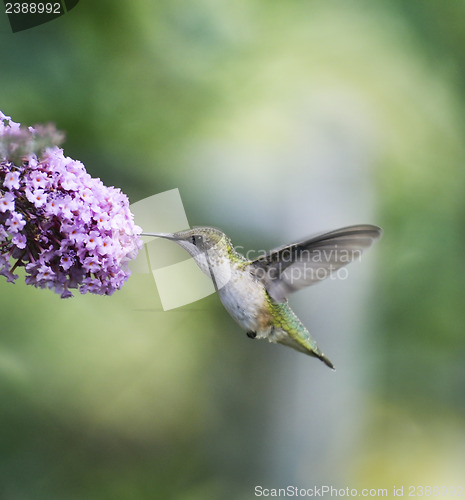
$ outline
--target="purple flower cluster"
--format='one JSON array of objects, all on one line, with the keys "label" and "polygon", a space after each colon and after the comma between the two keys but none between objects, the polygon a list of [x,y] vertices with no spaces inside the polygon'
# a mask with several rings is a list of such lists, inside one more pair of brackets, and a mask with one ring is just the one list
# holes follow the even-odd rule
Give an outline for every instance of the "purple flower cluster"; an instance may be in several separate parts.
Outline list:
[{"label": "purple flower cluster", "polygon": [[[135,257],[142,244],[139,236],[141,229],[134,224],[127,197],[118,189],[105,186],[100,179],[92,178],[86,171],[82,163],[64,156],[62,149],[46,143],[51,128],[38,127],[25,129],[0,112],[0,273],[13,283],[18,277],[14,272],[19,266],[24,266],[26,274],[26,283],[38,287],[52,289],[64,298],[72,296],[71,289],[78,289],[82,293],[88,292],[109,295],[122,286],[129,277],[128,262]],[[52,131],[51,136],[58,137],[56,131]]]}]

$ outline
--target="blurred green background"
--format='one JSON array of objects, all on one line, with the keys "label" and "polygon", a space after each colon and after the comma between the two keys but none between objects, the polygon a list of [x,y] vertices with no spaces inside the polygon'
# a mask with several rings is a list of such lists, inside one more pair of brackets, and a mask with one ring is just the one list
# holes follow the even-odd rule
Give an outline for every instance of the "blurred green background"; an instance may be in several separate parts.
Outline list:
[{"label": "blurred green background", "polygon": [[12,35],[5,17],[0,23],[0,110],[23,124],[53,122],[67,133],[64,153],[83,162],[91,175],[120,188],[134,201],[178,187],[190,224],[219,226],[243,249],[266,249],[324,230],[365,221],[381,225],[386,233],[361,262],[351,265],[349,279],[325,283],[291,297],[291,304],[335,364],[337,371],[287,348],[249,341],[229,317],[215,295],[174,311],[163,312],[152,277],[134,274],[124,288],[112,297],[80,296],[64,301],[51,293],[0,280],[0,498],[7,500],[245,499],[254,497],[254,488],[326,485],[342,488],[403,488],[406,497],[410,486],[464,487],[465,453],[465,266],[464,262],[465,180],[465,2],[452,0],[330,1],[113,1],[82,2],[59,20]]}]

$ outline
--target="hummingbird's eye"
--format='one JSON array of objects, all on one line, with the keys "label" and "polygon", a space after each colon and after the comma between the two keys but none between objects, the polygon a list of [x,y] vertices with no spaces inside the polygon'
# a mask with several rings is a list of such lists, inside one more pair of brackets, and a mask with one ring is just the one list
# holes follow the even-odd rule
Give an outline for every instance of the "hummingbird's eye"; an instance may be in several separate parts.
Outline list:
[{"label": "hummingbird's eye", "polygon": [[197,237],[193,236],[191,238],[192,243],[195,245],[196,243],[196,238]]}]

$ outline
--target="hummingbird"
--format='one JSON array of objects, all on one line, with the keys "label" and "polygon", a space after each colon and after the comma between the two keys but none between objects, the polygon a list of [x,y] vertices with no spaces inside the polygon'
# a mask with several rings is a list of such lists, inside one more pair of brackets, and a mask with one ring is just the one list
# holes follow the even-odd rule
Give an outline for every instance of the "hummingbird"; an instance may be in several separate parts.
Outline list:
[{"label": "hummingbird", "polygon": [[221,230],[211,227],[195,227],[188,230],[172,233],[142,233],[142,235],[163,238],[175,242],[188,252],[202,271],[210,277],[222,303],[234,320],[245,330],[248,337],[254,339],[266,339],[270,342],[282,344],[319,359],[333,370],[334,365],[318,346],[315,340],[288,304],[287,298],[289,294],[307,286],[313,285],[331,276],[344,266],[360,258],[362,252],[371,246],[382,234],[381,228],[373,225],[354,225],[318,235],[304,240],[276,248],[252,260],[236,251],[230,239]]}]

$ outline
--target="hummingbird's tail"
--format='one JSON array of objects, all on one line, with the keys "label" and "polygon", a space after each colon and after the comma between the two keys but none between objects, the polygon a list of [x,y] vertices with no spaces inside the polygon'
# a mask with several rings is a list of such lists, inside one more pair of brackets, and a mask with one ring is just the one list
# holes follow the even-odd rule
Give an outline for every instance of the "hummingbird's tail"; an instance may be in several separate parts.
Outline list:
[{"label": "hummingbird's tail", "polygon": [[282,303],[272,303],[273,310],[273,314],[275,318],[275,324],[273,333],[269,337],[270,342],[277,342],[314,357],[318,358],[330,368],[334,370],[334,365],[325,354],[321,351],[316,342],[286,302]]},{"label": "hummingbird's tail", "polygon": [[333,364],[328,357],[326,357],[324,353],[323,353],[318,349],[319,352],[315,352],[315,351],[307,353],[316,357],[322,361],[330,368],[333,370],[335,370],[335,368]]},{"label": "hummingbird's tail", "polygon": [[[318,358],[320,360],[333,370],[335,370],[334,366],[330,359],[320,350],[316,343],[314,339],[309,336],[311,335],[307,332],[309,338],[305,338],[302,334],[302,332],[298,332],[296,336],[291,335],[286,331],[287,335],[281,336],[281,338],[277,337],[275,342],[285,345],[310,356]],[[269,340],[273,341],[272,339]]]}]

